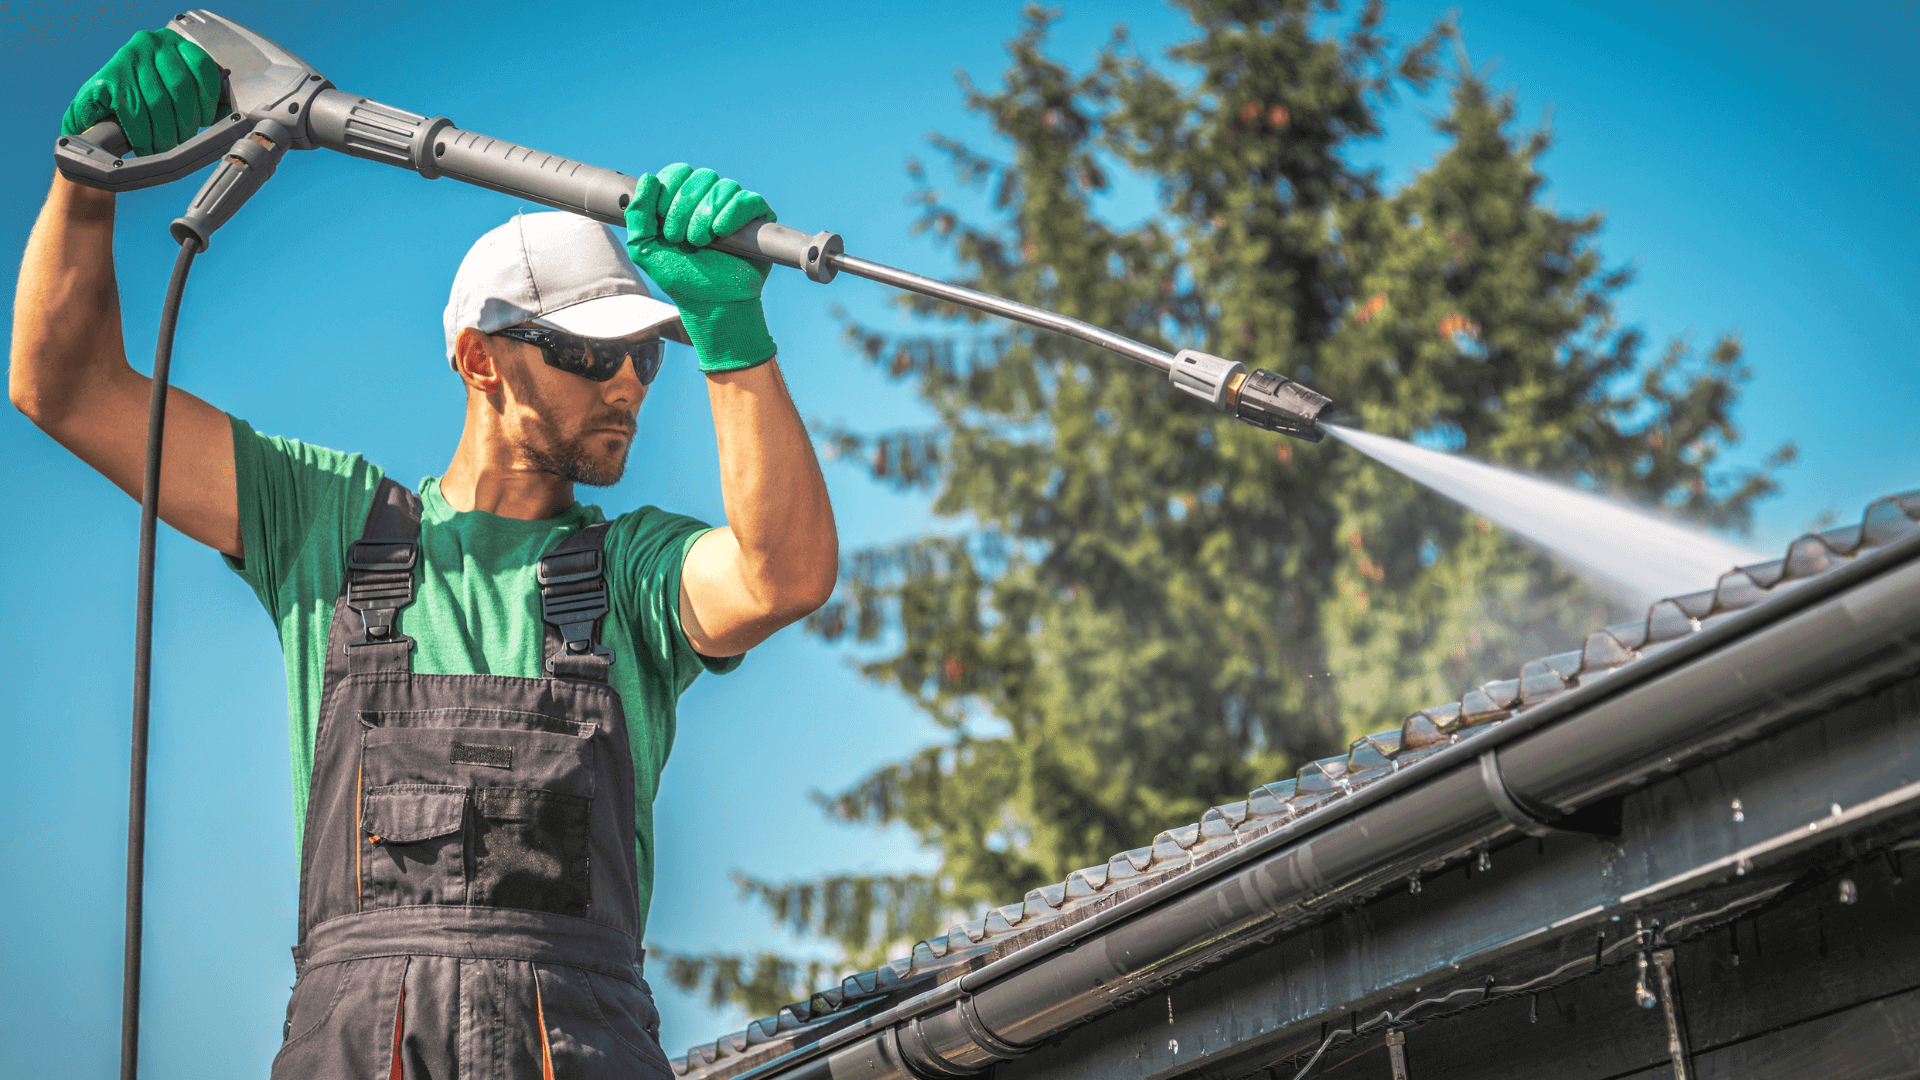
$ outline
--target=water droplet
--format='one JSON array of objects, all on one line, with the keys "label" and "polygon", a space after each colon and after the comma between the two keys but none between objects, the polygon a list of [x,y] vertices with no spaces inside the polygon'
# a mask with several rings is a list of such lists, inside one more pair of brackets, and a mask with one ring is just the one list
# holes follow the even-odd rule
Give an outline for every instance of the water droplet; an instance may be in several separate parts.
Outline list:
[{"label": "water droplet", "polygon": [[1743,805],[1740,799],[1736,798],[1731,802],[1732,816],[1732,820],[1736,823],[1744,823],[1745,817]]},{"label": "water droplet", "polygon": [[1490,871],[1492,864],[1489,850],[1483,848],[1479,853],[1476,863],[1476,869],[1482,872]]},{"label": "water droplet", "polygon": [[1831,816],[1838,817],[1843,816],[1843,810],[1840,804],[1836,803],[1832,803],[1830,809]]},{"label": "water droplet", "polygon": [[1845,877],[1839,880],[1838,891],[1838,901],[1845,905],[1852,905],[1858,901],[1858,889],[1856,883],[1849,877]]},{"label": "water droplet", "polygon": [[1659,1000],[1642,981],[1635,989],[1635,1001],[1640,1007],[1651,1009],[1657,1006]]},{"label": "water droplet", "polygon": [[1421,881],[1418,877],[1410,878],[1409,885],[1409,893],[1413,895],[1419,895],[1422,890],[1422,885]]},{"label": "water droplet", "polygon": [[1752,868],[1752,864],[1751,859],[1745,856],[1741,856],[1736,863],[1736,872],[1737,876],[1744,876],[1749,873]]},{"label": "water droplet", "polygon": [[1177,1040],[1169,1040],[1168,1049],[1173,1053],[1177,1055],[1179,1051],[1179,1045]]}]

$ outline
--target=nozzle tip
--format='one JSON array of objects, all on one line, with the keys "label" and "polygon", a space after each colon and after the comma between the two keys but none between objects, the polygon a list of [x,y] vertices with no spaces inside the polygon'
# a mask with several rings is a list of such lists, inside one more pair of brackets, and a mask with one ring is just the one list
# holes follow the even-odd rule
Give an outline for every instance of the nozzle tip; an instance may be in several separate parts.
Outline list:
[{"label": "nozzle tip", "polygon": [[1333,404],[1330,399],[1305,386],[1272,372],[1261,369],[1251,373],[1241,382],[1233,410],[1235,416],[1255,426],[1285,434],[1311,442],[1320,442],[1327,436],[1320,421]]}]

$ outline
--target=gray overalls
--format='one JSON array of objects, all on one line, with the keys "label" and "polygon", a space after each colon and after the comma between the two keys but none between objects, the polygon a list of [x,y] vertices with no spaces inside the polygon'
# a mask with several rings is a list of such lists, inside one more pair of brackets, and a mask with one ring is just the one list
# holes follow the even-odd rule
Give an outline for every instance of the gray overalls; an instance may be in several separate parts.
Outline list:
[{"label": "gray overalls", "polygon": [[537,1080],[544,1077],[669,1079],[671,1073],[657,1041],[658,1015],[641,971],[632,760],[621,702],[606,680],[612,658],[595,633],[609,605],[600,552],[606,524],[586,528],[538,561],[548,678],[412,674],[412,641],[398,631],[397,616],[413,599],[421,511],[418,497],[385,479],[350,561],[333,617],[301,860],[298,974],[273,1080]]}]

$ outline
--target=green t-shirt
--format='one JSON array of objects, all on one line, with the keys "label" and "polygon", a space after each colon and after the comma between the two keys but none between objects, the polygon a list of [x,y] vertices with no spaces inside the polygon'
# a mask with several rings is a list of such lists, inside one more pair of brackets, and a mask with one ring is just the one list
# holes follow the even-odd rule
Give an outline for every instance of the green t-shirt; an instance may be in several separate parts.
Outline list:
[{"label": "green t-shirt", "polygon": [[[239,418],[231,418],[244,560],[226,560],[248,584],[276,623],[286,663],[296,836],[303,835],[324,676],[325,651],[348,546],[359,538],[383,472],[359,456],[258,433]],[[588,525],[606,520],[599,508],[576,503],[556,518],[528,521],[451,509],[430,476],[418,488],[423,505],[419,580],[415,599],[398,617],[399,630],[414,639],[413,672],[542,677],[544,633],[533,569],[539,556]],[[708,526],[691,518],[645,507],[616,518],[604,541],[611,610],[603,623],[602,643],[616,654],[609,680],[624,706],[633,761],[642,931],[652,892],[654,839],[652,805],[675,735],[677,698],[703,670],[723,673],[737,667],[741,658],[712,659],[694,652],[677,618],[680,576],[686,552]]]}]

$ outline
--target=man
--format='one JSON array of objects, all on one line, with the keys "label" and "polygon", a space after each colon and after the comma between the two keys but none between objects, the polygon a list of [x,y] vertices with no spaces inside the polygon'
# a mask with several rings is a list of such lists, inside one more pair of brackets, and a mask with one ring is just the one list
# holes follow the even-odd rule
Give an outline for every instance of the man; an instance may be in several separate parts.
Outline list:
[{"label": "man", "polygon": [[[835,583],[838,544],[820,469],[780,377],[758,296],[768,268],[703,246],[771,210],[754,192],[678,164],[639,180],[624,236],[568,214],[524,214],[482,237],[459,267],[444,318],[447,358],[466,390],[465,424],[447,471],[410,493],[360,457],[266,436],[179,389],[170,391],[159,514],[176,529],[222,552],[274,616],[286,654],[301,861],[299,972],[275,1077],[668,1076],[639,949],[652,882],[652,797],[673,736],[676,698],[701,671],[729,671],[746,650],[823,603]],[[14,321],[11,400],[51,436],[137,498],[149,383],[124,356],[112,259],[113,196],[56,179],[24,257]],[[649,506],[608,520],[574,498],[574,484],[609,485],[620,478],[664,336],[691,343],[708,378],[728,525],[717,529]],[[168,149],[214,119],[220,75],[203,52],[168,30],[138,34],[80,93],[62,125],[72,133],[114,114],[140,154]],[[634,270],[636,261],[676,305],[654,300]]]}]

